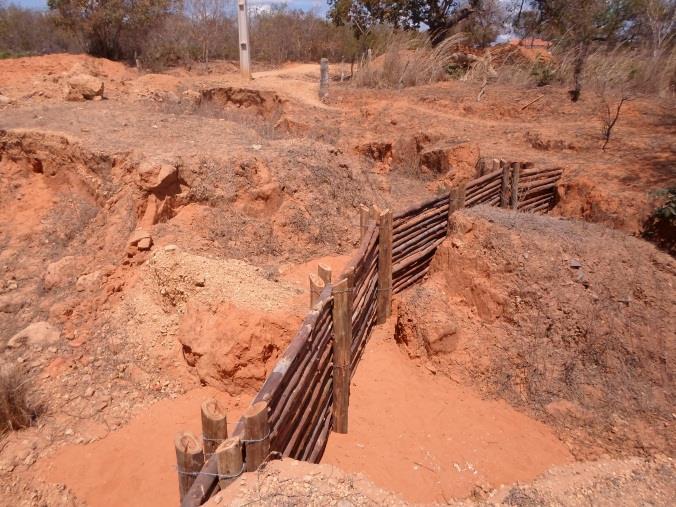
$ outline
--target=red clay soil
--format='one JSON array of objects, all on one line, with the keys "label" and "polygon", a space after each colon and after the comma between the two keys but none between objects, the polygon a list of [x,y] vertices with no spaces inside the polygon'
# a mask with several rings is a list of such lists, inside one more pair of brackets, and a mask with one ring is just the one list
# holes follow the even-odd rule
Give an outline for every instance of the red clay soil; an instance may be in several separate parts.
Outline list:
[{"label": "red clay soil", "polygon": [[122,429],[92,443],[62,446],[52,457],[41,461],[34,472],[48,482],[63,484],[81,500],[91,507],[119,507],[167,506],[177,504],[178,490],[175,452],[171,444],[178,431],[191,431],[199,437],[201,433],[200,405],[206,398],[215,397],[228,412],[228,423],[233,429],[245,407],[240,399],[231,397],[213,388],[197,388],[175,399],[162,400],[150,406],[147,410],[135,417]]},{"label": "red clay soil", "polygon": [[467,497],[477,488],[490,489],[518,481],[530,481],[551,466],[570,463],[574,460],[567,448],[547,426],[510,407],[506,402],[482,399],[476,392],[414,363],[393,341],[395,317],[373,335],[351,384],[349,431],[346,435],[332,433],[322,462],[352,473],[362,473],[377,486],[394,492],[409,502],[446,502],[450,499]]},{"label": "red clay soil", "polygon": [[650,244],[598,225],[479,206],[453,215],[451,236],[438,249],[428,281],[402,294],[395,338],[413,359],[432,363],[442,374],[483,391],[484,395],[507,400],[511,405],[551,425],[579,459],[597,459],[609,454],[613,456],[650,455],[661,452],[671,456],[674,451],[674,362],[676,358],[676,291],[676,261]]}]

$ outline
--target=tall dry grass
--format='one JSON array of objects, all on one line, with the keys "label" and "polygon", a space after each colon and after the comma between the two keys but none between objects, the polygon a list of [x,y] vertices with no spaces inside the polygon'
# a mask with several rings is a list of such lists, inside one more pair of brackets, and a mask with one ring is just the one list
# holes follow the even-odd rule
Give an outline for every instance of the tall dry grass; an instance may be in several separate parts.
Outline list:
[{"label": "tall dry grass", "polygon": [[355,86],[374,88],[399,88],[422,85],[444,80],[450,78],[449,69],[457,60],[457,46],[465,40],[466,36],[462,33],[451,36],[435,47],[431,43],[428,37],[422,34],[398,33],[393,33],[388,39],[382,48],[376,48],[372,62],[362,56],[359,68],[354,77]]},{"label": "tall dry grass", "polygon": [[[670,97],[676,95],[676,48],[672,48],[655,55],[649,48],[630,48],[621,46],[612,50],[598,48],[588,56],[583,75],[583,93],[597,93],[601,90],[606,91],[610,90],[627,92],[632,95],[655,95],[665,97]],[[554,58],[550,61],[541,59],[530,62],[506,62],[496,68],[498,82],[518,86],[541,86],[549,84],[568,85],[573,82],[574,51],[554,51]]]}]

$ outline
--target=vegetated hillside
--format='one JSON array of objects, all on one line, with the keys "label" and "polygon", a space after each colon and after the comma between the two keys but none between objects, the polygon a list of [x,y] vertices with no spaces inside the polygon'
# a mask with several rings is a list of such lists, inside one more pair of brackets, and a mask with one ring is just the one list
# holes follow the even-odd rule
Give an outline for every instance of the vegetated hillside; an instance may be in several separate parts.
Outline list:
[{"label": "vegetated hillside", "polygon": [[676,291],[676,261],[649,243],[599,226],[549,217],[516,213],[495,208],[480,207],[454,214],[451,235],[437,252],[432,274],[425,284],[403,294],[398,317],[396,338],[412,356],[431,361],[436,368],[455,379],[480,387],[487,395],[501,397],[555,426],[578,458],[597,457],[606,453],[625,455],[674,451],[673,409],[675,398],[673,372],[676,349]]}]

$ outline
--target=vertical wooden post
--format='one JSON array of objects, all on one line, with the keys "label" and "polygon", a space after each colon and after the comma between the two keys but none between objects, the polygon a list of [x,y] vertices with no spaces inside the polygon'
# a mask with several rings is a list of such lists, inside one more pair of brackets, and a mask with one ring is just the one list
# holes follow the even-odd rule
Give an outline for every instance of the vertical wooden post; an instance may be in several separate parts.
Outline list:
[{"label": "vertical wooden post", "polygon": [[226,440],[228,436],[227,427],[227,416],[226,412],[216,399],[211,398],[204,401],[201,406],[201,412],[202,432],[204,453],[206,460],[211,455],[222,442]]},{"label": "vertical wooden post", "polygon": [[466,184],[463,183],[454,189],[450,193],[449,200],[449,214],[457,210],[465,208]]},{"label": "vertical wooden post", "polygon": [[511,164],[512,170],[511,193],[511,209],[517,209],[518,205],[519,180],[520,176],[520,170],[521,164],[517,162]]},{"label": "vertical wooden post", "polygon": [[217,462],[217,468],[219,476],[227,476],[224,478],[219,478],[219,484],[221,489],[223,489],[232,482],[243,470],[243,455],[241,442],[239,437],[234,437],[226,440],[216,449],[215,454]]},{"label": "vertical wooden post", "polygon": [[363,204],[359,206],[360,214],[360,239],[361,241],[364,237],[368,228],[369,216],[369,208]]},{"label": "vertical wooden post", "polygon": [[202,445],[195,435],[190,432],[183,432],[176,435],[174,442],[175,446],[178,476],[180,500],[182,501],[192,485],[203,466],[204,462],[204,457]]},{"label": "vertical wooden post", "polygon": [[504,208],[508,207],[509,199],[509,190],[510,178],[511,170],[508,164],[502,164],[502,177],[501,186],[500,203],[500,207]]},{"label": "vertical wooden post", "polygon": [[384,210],[379,217],[379,234],[378,283],[377,324],[383,324],[391,314],[392,276],[392,248],[393,236],[392,213],[390,210]]},{"label": "vertical wooden post", "polygon": [[244,440],[246,452],[246,471],[253,472],[267,459],[270,452],[270,430],[268,420],[268,411],[267,402],[262,401],[256,403],[247,409],[243,416],[244,422]]},{"label": "vertical wooden post", "polygon": [[320,263],[319,265],[318,263],[318,275],[319,277],[324,283],[326,285],[331,283],[332,275],[332,271],[330,267]]},{"label": "vertical wooden post", "polygon": [[329,89],[329,63],[327,58],[321,58],[320,63],[320,81],[319,96],[320,100],[324,100],[328,97]]},{"label": "vertical wooden post", "polygon": [[352,337],[352,311],[348,280],[344,279],[338,282],[333,288],[333,330],[334,334],[333,349],[333,419],[332,430],[338,433],[348,433],[348,415],[350,380],[350,357]]},{"label": "vertical wooden post", "polygon": [[325,285],[323,280],[318,277],[318,276],[313,274],[309,274],[310,298],[310,306],[311,308],[315,306]]},{"label": "vertical wooden post", "polygon": [[250,58],[249,25],[247,0],[238,0],[238,20],[239,42],[240,72],[245,79],[251,79]]}]

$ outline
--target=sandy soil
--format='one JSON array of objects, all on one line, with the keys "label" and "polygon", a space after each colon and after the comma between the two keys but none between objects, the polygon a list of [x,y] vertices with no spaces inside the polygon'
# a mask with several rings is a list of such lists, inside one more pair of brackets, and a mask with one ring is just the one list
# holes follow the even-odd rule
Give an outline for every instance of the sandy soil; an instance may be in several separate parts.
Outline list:
[{"label": "sandy soil", "polygon": [[529,481],[552,466],[570,463],[573,459],[566,446],[558,440],[550,428],[516,411],[505,402],[482,399],[477,393],[413,363],[393,340],[395,317],[372,336],[351,387],[349,431],[347,435],[333,434],[322,462],[352,473],[362,473],[377,486],[395,492],[406,501],[418,503],[444,503],[450,499],[467,497],[477,488],[489,489],[519,481]]},{"label": "sandy soil", "polygon": [[[177,498],[170,437],[177,428],[195,428],[203,384],[220,390],[234,418],[258,388],[297,329],[309,303],[307,275],[322,261],[337,273],[359,241],[358,206],[363,203],[399,209],[474,176],[479,157],[500,158],[565,168],[554,215],[578,218],[622,231],[620,240],[599,235],[597,250],[621,243],[621,256],[586,254],[600,274],[586,277],[593,285],[608,277],[610,287],[640,259],[642,280],[659,281],[662,288],[637,283],[650,297],[637,293],[612,325],[644,339],[652,333],[672,345],[668,326],[672,269],[646,246],[627,248],[657,201],[653,192],[675,183],[673,99],[641,98],[629,103],[607,151],[600,151],[598,100],[590,95],[574,106],[563,88],[528,89],[490,84],[484,100],[477,102],[475,84],[452,82],[401,90],[363,90],[337,81],[339,69],[333,66],[329,101],[317,100],[318,65],[297,63],[254,73],[254,81],[243,82],[232,62],[216,62],[211,68],[175,69],[162,74],[141,73],[122,64],[80,55],[54,55],[0,61],[0,93],[11,100],[0,108],[0,364],[18,368],[43,408],[32,427],[5,435],[0,442],[0,484],[3,497],[18,505],[121,505],[142,470],[153,486],[136,495],[146,505],[167,505]],[[671,357],[648,345],[637,351],[622,340],[623,351],[638,356],[641,371],[663,375],[662,384],[632,368],[634,395],[645,387],[650,395],[622,398],[620,418],[605,426],[595,425],[608,414],[608,405],[592,407],[591,426],[602,438],[584,431],[578,405],[542,403],[491,388],[490,375],[462,375],[402,344],[401,322],[372,343],[354,385],[351,434],[331,440],[326,460],[371,479],[362,502],[436,501],[473,494],[517,480],[529,480],[550,467],[581,458],[668,452]],[[486,351],[494,330],[484,319],[506,306],[491,296],[520,281],[475,270],[485,252],[538,256],[539,268],[588,233],[554,227],[560,236],[544,234],[556,222],[545,222],[527,233],[547,238],[542,245],[500,241],[488,227],[467,251],[465,301],[448,310],[429,304],[422,310],[441,322],[449,314],[465,316],[468,342]],[[69,77],[84,72],[105,82],[104,99],[79,102],[65,101]],[[643,461],[618,468],[639,471],[661,488],[663,466]],[[421,163],[429,150],[442,150],[450,170]],[[455,366],[464,357],[444,340],[432,340]],[[535,284],[551,285],[562,273],[538,269]],[[336,492],[353,484],[352,475],[337,470]],[[402,297],[398,319],[411,315],[412,300]],[[578,322],[559,310],[552,312],[557,323]],[[495,348],[519,335],[501,330]],[[516,312],[523,327],[535,322],[528,312]],[[423,290],[442,293],[450,288],[432,283]],[[545,97],[524,110],[522,106],[541,93]],[[539,444],[523,441],[526,427]],[[390,414],[391,422],[383,427],[381,414]],[[572,304],[572,315],[588,315]],[[386,335],[399,338],[400,351]],[[508,355],[510,368],[520,366]]]}]

